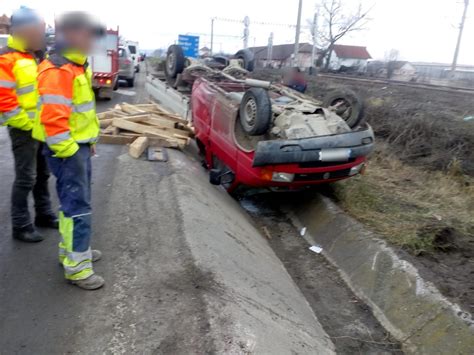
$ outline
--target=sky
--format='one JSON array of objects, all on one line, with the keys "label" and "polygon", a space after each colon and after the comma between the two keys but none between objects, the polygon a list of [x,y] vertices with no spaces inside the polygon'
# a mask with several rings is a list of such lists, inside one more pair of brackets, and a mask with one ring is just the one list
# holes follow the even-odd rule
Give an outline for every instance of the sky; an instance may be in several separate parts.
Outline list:
[{"label": "sky", "polygon": [[[248,15],[250,19],[250,36],[249,45],[267,45],[270,32],[274,32],[274,44],[293,43],[295,36],[294,28],[283,25],[296,23],[298,0],[158,0],[127,1],[93,0],[70,1],[60,0],[0,0],[0,13],[10,15],[12,10],[23,4],[39,10],[49,23],[54,23],[54,17],[67,10],[83,10],[91,12],[112,28],[119,26],[121,35],[130,40],[139,41],[141,49],[165,48],[176,41],[179,34],[191,34],[200,35],[200,46],[210,46],[211,17],[216,17],[214,28],[215,34],[214,47],[215,51],[234,52],[243,47],[243,24],[238,22]],[[366,46],[374,59],[382,59],[390,49],[397,49],[402,60],[451,63],[457,36],[457,30],[462,12],[462,0],[361,0],[365,8],[371,8],[370,21],[364,31],[355,33],[349,37],[341,39],[340,43]],[[474,2],[468,14],[459,60],[461,64],[474,64]],[[303,0],[303,26],[312,18],[319,0]],[[303,28],[300,41],[305,42],[309,41],[309,31]],[[343,0],[350,9],[357,0]],[[270,25],[261,23],[271,23],[279,25]]]}]

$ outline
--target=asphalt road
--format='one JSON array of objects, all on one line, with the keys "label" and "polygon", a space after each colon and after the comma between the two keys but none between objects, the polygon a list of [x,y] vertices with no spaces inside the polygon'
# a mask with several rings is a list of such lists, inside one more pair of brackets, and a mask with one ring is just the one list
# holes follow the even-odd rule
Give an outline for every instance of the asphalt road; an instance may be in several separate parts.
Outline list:
[{"label": "asphalt road", "polygon": [[[48,238],[41,243],[32,245],[12,240],[9,217],[10,186],[13,180],[13,164],[6,128],[0,128],[0,179],[2,187],[0,195],[0,354],[58,354],[75,353],[92,354],[101,349],[110,354],[137,353],[164,353],[196,351],[205,352],[211,349],[210,341],[203,341],[208,325],[202,298],[190,280],[188,257],[189,252],[183,240],[175,237],[180,234],[180,221],[176,213],[176,202],[170,194],[165,177],[170,174],[168,164],[152,165],[145,161],[134,161],[117,164],[117,159],[128,158],[124,147],[99,145],[97,157],[93,159],[93,230],[93,247],[103,251],[105,257],[95,265],[96,272],[106,278],[106,287],[96,292],[83,291],[65,283],[57,258],[58,233],[53,231],[44,231]],[[137,102],[144,99],[142,75],[135,89],[121,88],[113,100],[98,102],[98,111],[102,111],[122,101]],[[161,196],[166,202],[166,207],[156,203],[155,196]],[[156,235],[164,236],[157,241]],[[56,195],[52,187],[52,196]]]}]

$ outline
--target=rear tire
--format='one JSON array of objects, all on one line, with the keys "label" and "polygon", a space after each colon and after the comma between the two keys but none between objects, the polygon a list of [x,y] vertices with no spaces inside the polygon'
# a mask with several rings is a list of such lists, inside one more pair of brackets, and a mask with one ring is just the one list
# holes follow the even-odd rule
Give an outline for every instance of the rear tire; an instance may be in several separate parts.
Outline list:
[{"label": "rear tire", "polygon": [[172,79],[176,78],[178,74],[182,73],[184,69],[185,65],[185,58],[184,53],[180,45],[172,45],[168,48],[167,55],[165,66],[165,74],[167,78]]},{"label": "rear tire", "polygon": [[241,49],[243,50],[239,50],[235,55],[235,58],[243,61],[244,66],[243,66],[247,71],[252,72],[255,66],[254,53],[247,49]]},{"label": "rear tire", "polygon": [[266,133],[270,127],[272,116],[272,111],[271,102],[267,91],[262,88],[250,88],[245,94],[240,104],[239,115],[240,122],[245,133],[251,136],[257,136]]},{"label": "rear tire", "polygon": [[135,76],[133,76],[133,78],[125,80],[127,81],[128,88],[129,87],[134,87],[135,81]]},{"label": "rear tire", "polygon": [[330,108],[344,120],[350,128],[354,128],[359,125],[362,121],[364,117],[364,104],[362,99],[354,92],[350,90],[336,90],[329,93],[325,98],[323,102],[323,107]]}]

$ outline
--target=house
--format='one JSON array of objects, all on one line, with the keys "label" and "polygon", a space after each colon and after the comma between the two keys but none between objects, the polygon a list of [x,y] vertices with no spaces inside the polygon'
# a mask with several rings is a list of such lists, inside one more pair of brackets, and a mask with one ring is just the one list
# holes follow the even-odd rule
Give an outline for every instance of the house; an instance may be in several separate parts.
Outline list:
[{"label": "house", "polygon": [[[266,67],[276,68],[289,67],[293,65],[292,60],[295,48],[294,44],[283,44],[279,45],[272,45],[272,51],[271,58],[268,58],[268,46],[252,47],[248,49],[254,53],[256,66],[261,68]],[[300,43],[297,59],[297,66],[303,69],[311,67],[311,63],[312,45],[308,43]]]},{"label": "house", "polygon": [[368,51],[366,47],[361,46],[343,45],[337,45],[337,44],[333,46],[332,51],[330,55],[329,66],[330,71],[347,72],[354,72],[365,73],[367,69],[367,64],[368,60],[372,58]]},{"label": "house", "polygon": [[403,81],[412,81],[416,79],[416,69],[410,62],[406,61],[391,61],[387,63],[387,78],[394,80]]},{"label": "house", "polygon": [[199,56],[202,57],[209,57],[211,54],[211,50],[207,47],[202,47],[199,51]]},{"label": "house", "polygon": [[10,26],[10,18],[4,14],[0,16],[0,34],[9,34]]}]

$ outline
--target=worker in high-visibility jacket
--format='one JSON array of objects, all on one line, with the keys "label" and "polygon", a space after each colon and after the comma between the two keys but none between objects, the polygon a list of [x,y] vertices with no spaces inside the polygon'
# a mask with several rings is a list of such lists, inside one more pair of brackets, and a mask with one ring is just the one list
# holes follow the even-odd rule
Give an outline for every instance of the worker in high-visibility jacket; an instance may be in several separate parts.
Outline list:
[{"label": "worker in high-visibility jacket", "polygon": [[59,258],[64,268],[65,278],[81,288],[91,290],[103,287],[104,279],[93,272],[93,262],[101,258],[100,250],[91,250],[90,244],[91,232],[91,158],[95,153],[95,146],[99,133],[99,125],[95,108],[95,99],[92,87],[92,73],[87,61],[87,55],[91,50],[96,37],[105,33],[105,29],[83,12],[71,12],[64,15],[56,21],[56,47],[54,52],[39,65],[38,87],[42,105],[32,136],[47,143],[44,152],[51,170],[58,180],[56,186],[60,204],[59,223],[61,238],[59,246]]},{"label": "worker in high-visibility jacket", "polygon": [[37,59],[34,53],[44,48],[45,28],[42,18],[32,9],[22,7],[14,12],[11,18],[11,34],[8,38],[6,47],[0,49],[0,125],[7,126],[11,140],[15,164],[15,179],[12,190],[11,205],[11,214],[13,234],[13,238],[27,242],[38,242],[44,239],[33,225],[28,206],[28,196],[32,193],[34,198],[36,215],[35,220],[36,226],[58,228],[57,216],[52,212],[48,187],[49,171],[44,157],[41,153],[41,144],[32,138],[33,122],[37,113],[39,98],[37,87]]}]

